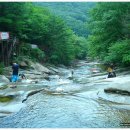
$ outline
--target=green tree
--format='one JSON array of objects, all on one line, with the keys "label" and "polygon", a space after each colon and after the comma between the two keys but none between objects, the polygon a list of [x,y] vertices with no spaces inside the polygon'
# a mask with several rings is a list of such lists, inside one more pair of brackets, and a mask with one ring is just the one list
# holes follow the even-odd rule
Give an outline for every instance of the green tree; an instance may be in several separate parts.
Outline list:
[{"label": "green tree", "polygon": [[94,4],[96,3],[90,2],[38,2],[34,4],[38,5],[39,5],[39,6],[48,8],[52,13],[56,15],[61,17],[67,24],[67,26],[68,26],[74,31],[76,35],[85,37],[88,36],[89,32],[87,28],[86,27],[86,21],[87,21],[89,17],[88,10],[96,5]]},{"label": "green tree", "polygon": [[87,55],[88,51],[88,44],[86,38],[82,37],[79,37],[75,35],[74,38],[75,42],[74,43],[75,53],[75,57],[78,59],[85,59]]},{"label": "green tree", "polygon": [[[43,61],[43,58],[52,63],[59,64],[63,64],[67,65],[74,59],[76,55],[80,55],[79,57],[83,57],[81,55],[83,55],[84,51],[83,46],[84,48],[84,40],[79,40],[80,43],[79,46],[75,45],[74,33],[73,32],[60,17],[55,16],[57,15],[52,14],[46,9],[42,7],[37,6],[33,3],[27,3],[11,2],[7,3],[3,2],[5,3],[0,3],[0,27],[1,31],[9,31],[13,36],[17,36],[19,40],[20,52],[19,56],[27,57],[32,59],[36,59],[39,61]],[[31,44],[35,44],[39,47],[37,49],[33,49],[31,48]],[[75,48],[77,46],[79,52],[76,53]],[[78,17],[77,19],[82,19]]]},{"label": "green tree", "polygon": [[0,29],[1,31],[5,31],[9,32],[13,35],[18,36],[20,38],[21,35],[24,28],[25,22],[27,21],[25,21],[27,17],[26,12],[27,14],[26,10],[27,12],[27,3],[11,2],[1,2],[0,5]]},{"label": "green tree", "polygon": [[44,43],[46,50],[46,52],[50,58],[48,59],[53,62],[55,59],[56,61],[54,62],[60,63],[61,65],[61,63],[65,64],[69,64],[69,63],[73,58],[74,60],[74,51],[73,40],[72,36],[73,38],[73,33],[66,25],[62,19],[58,17],[52,16],[48,24],[48,32],[45,36],[45,45]]},{"label": "green tree", "polygon": [[[129,15],[128,17],[130,6],[130,4],[129,3],[125,3],[115,2],[117,3],[111,2],[113,3],[107,2],[103,2],[105,3],[98,3],[96,7],[95,8],[91,10],[90,15],[91,13],[91,18],[89,23],[89,27],[91,31],[91,35],[88,37],[89,51],[89,55],[93,57],[97,57],[103,60],[104,60],[107,55],[109,55],[109,54],[111,47],[119,41],[121,41],[130,36],[128,32],[129,32],[129,28],[130,26],[128,23],[129,19],[128,21]],[[122,44],[124,43],[123,41]],[[118,56],[118,53],[117,54]]]},{"label": "green tree", "polygon": [[128,40],[125,40],[119,41],[115,43],[110,47],[109,48],[109,52],[107,56],[105,58],[105,62],[108,63],[112,62],[115,63],[119,63],[117,64],[128,66],[130,63],[130,40],[126,39]]}]

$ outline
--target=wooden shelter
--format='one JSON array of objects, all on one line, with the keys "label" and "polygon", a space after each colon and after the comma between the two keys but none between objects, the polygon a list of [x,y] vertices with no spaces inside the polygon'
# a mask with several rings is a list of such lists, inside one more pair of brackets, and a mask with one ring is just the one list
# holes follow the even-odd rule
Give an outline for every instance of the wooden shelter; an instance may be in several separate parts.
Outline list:
[{"label": "wooden shelter", "polygon": [[0,35],[0,62],[4,63],[5,66],[8,66],[12,60],[14,55],[15,53],[16,55],[16,47],[18,42],[17,41],[16,37],[13,37],[10,33],[9,37],[5,38],[2,38]]}]

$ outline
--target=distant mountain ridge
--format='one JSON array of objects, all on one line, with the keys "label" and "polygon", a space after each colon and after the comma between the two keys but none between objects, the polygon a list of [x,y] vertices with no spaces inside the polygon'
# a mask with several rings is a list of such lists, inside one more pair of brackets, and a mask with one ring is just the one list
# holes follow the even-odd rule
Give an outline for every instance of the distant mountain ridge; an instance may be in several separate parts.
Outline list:
[{"label": "distant mountain ridge", "polygon": [[94,7],[96,3],[90,2],[36,2],[36,5],[38,5],[49,9],[51,13],[56,14],[54,15],[60,16],[75,33],[76,34],[79,36],[83,36],[86,37],[89,33],[87,29],[86,23],[89,17],[88,13],[89,9],[93,8]]}]

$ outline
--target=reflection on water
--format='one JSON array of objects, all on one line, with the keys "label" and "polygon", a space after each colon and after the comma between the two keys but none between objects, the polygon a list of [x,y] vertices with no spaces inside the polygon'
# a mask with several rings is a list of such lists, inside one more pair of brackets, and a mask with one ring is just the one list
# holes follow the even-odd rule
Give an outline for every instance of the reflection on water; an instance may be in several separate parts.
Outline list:
[{"label": "reflection on water", "polygon": [[[55,78],[53,77],[54,80],[47,82],[52,87],[45,89],[46,90],[29,97],[26,102],[27,106],[23,108],[17,113],[11,115],[0,120],[0,127],[15,128],[13,127],[20,128],[109,128],[130,127],[128,126],[121,126],[121,123],[130,123],[130,106],[129,97],[125,96],[113,95],[108,95],[103,92],[103,89],[109,85],[115,85],[115,81],[111,81],[110,84],[108,82],[102,82],[102,80],[98,82],[95,80],[92,82],[81,84],[80,82],[78,83],[73,80]],[[79,78],[85,78],[89,74],[91,74],[90,67],[86,66],[76,68],[75,70],[74,77],[78,79]],[[68,74],[68,71],[65,72]],[[46,82],[41,82],[44,83]]]}]

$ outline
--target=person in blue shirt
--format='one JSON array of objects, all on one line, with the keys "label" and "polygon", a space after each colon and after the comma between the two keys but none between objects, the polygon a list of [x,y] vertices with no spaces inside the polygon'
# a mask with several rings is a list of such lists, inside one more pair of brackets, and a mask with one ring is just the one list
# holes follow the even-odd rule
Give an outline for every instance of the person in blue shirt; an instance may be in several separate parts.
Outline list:
[{"label": "person in blue shirt", "polygon": [[18,76],[19,66],[17,63],[13,63],[12,68],[13,72],[11,80],[11,82],[16,82],[18,80]]}]

